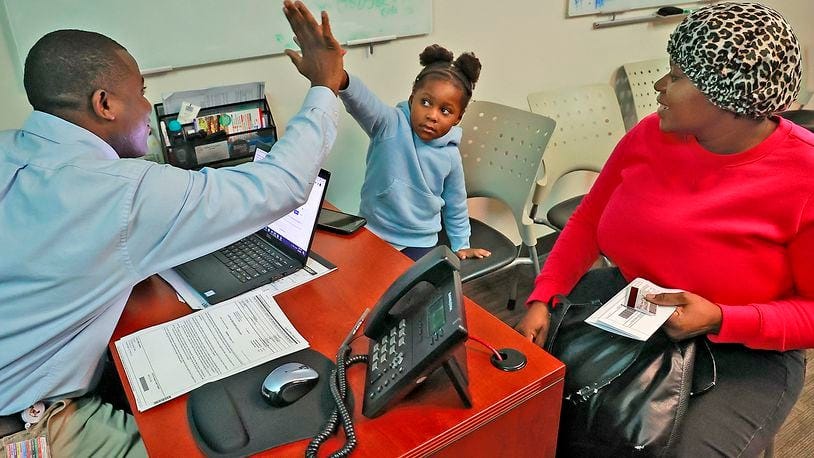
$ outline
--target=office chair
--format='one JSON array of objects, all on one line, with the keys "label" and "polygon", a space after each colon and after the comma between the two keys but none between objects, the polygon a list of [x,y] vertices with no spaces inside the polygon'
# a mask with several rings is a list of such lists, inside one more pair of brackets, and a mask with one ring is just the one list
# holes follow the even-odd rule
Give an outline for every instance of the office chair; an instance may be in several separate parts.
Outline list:
[{"label": "office chair", "polygon": [[779,113],[780,116],[789,120],[807,129],[812,132],[814,132],[814,110],[804,109],[797,110],[790,110]]},{"label": "office chair", "polygon": [[[483,197],[500,200],[510,208],[522,238],[522,244],[519,248],[507,237],[496,229],[477,219],[470,218],[471,232],[470,243],[472,247],[484,248],[492,252],[488,258],[462,261],[461,267],[462,282],[470,281],[501,269],[509,268],[521,264],[533,264],[535,276],[540,270],[536,249],[536,236],[532,222],[527,216],[530,198],[542,157],[555,126],[555,122],[549,118],[523,110],[485,101],[473,101],[469,105],[460,125],[464,132],[460,146],[468,198]],[[516,298],[517,283],[514,279],[508,305],[509,309],[513,309]],[[519,257],[524,246],[530,255],[526,258]],[[442,231],[439,237],[443,243],[446,234]]]},{"label": "office chair", "polygon": [[607,83],[562,89],[558,91],[546,91],[529,94],[528,101],[531,111],[552,117],[556,121],[557,126],[543,159],[544,174],[537,182],[532,200],[531,217],[535,223],[543,224],[557,231],[561,231],[593,181],[594,174],[577,189],[567,189],[556,184],[566,175],[576,171],[599,172],[617,143],[625,133],[619,106],[613,91]]},{"label": "office chair", "polygon": [[812,94],[812,88],[807,87],[806,83],[808,80],[808,71],[809,65],[806,65],[810,53],[808,48],[803,47],[802,52],[802,62],[801,87],[795,104],[786,111],[779,113],[779,115],[813,132],[814,132],[814,109],[809,108],[814,104],[811,102]]},{"label": "office chair", "polygon": [[656,111],[658,105],[656,101],[657,92],[654,88],[655,82],[670,71],[669,58],[661,58],[628,63],[624,64],[617,72],[614,83],[614,87],[621,109],[626,131],[629,130],[645,116]]}]

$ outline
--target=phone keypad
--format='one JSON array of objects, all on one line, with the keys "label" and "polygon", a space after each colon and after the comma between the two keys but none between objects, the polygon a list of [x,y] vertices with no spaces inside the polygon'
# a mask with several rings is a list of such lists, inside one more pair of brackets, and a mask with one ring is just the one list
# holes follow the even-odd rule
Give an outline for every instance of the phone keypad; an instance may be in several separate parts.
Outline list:
[{"label": "phone keypad", "polygon": [[404,373],[405,352],[408,339],[407,334],[407,324],[405,319],[401,319],[397,326],[392,328],[378,341],[374,343],[370,350],[369,382],[370,386],[368,390],[369,396],[372,399],[392,384],[395,384],[400,375]]}]

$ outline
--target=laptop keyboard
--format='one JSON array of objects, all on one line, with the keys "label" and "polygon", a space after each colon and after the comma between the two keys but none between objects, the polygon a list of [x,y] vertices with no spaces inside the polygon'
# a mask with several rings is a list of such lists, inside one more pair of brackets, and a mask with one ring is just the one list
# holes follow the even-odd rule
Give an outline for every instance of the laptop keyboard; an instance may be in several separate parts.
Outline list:
[{"label": "laptop keyboard", "polygon": [[290,264],[289,260],[269,245],[263,242],[256,237],[247,237],[216,252],[216,256],[229,270],[232,275],[242,283],[246,282],[272,271],[279,270]]}]

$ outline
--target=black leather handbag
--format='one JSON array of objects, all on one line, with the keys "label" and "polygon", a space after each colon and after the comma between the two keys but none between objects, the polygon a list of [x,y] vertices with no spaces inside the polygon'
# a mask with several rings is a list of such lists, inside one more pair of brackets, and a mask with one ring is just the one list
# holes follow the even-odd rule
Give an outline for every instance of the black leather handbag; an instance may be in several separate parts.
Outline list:
[{"label": "black leather handbag", "polygon": [[[681,422],[691,397],[714,386],[714,360],[705,339],[698,338],[680,342],[671,341],[662,330],[644,342],[624,337],[589,325],[583,321],[626,284],[617,271],[610,274],[619,277],[609,285],[603,285],[609,291],[597,300],[573,303],[569,298],[584,298],[586,293],[581,281],[568,297],[558,296],[558,304],[552,312],[546,350],[566,364],[565,384],[557,456],[579,457],[624,456],[669,456],[678,440]],[[694,370],[700,366],[700,374],[694,379]]]}]

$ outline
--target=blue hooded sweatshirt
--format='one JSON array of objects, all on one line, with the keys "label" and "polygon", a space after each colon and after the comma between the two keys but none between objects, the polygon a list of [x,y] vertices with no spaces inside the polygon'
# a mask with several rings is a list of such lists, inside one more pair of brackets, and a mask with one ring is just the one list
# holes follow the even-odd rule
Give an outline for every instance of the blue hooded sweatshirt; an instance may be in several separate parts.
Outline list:
[{"label": "blue hooded sweatshirt", "polygon": [[361,193],[360,214],[368,220],[368,229],[397,248],[410,247],[430,247],[436,244],[442,218],[453,251],[468,248],[470,233],[463,168],[458,146],[462,135],[461,127],[455,126],[443,136],[425,143],[413,132],[410,122],[410,110],[408,102],[401,102],[394,107],[386,105],[356,77],[349,75],[349,86],[339,94],[346,108],[371,139],[366,158],[366,171]]}]

